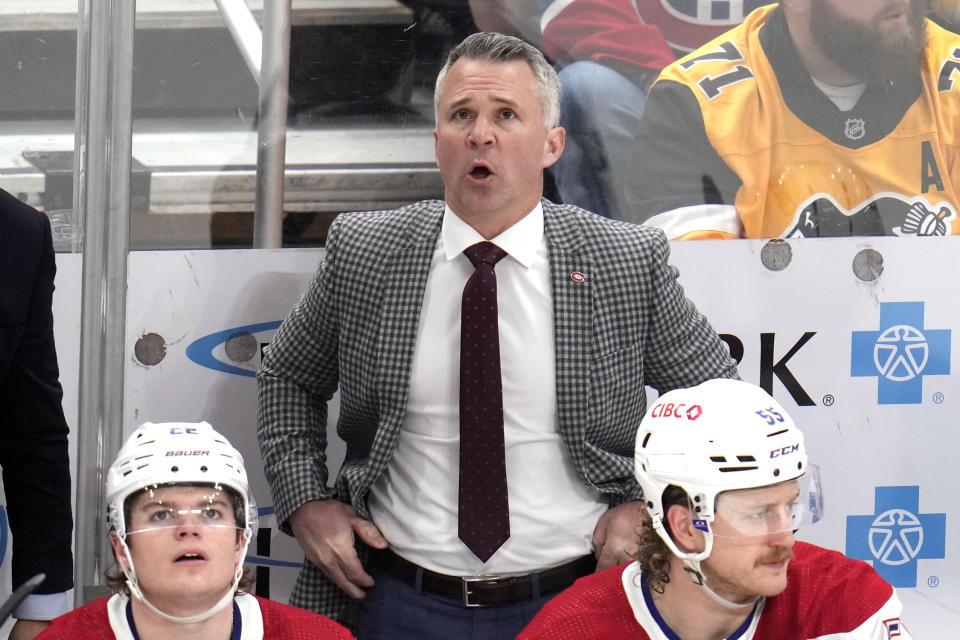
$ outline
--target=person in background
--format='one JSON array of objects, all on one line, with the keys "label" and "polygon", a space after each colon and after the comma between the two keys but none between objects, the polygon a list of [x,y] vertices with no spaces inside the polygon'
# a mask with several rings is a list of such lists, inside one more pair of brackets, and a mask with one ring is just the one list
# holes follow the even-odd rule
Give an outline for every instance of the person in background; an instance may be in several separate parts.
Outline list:
[{"label": "person in background", "polygon": [[542,50],[542,43],[540,25],[540,14],[537,0],[470,0],[469,5],[474,21],[481,31],[496,32],[514,36],[526,41]]},{"label": "person in background", "polygon": [[750,12],[744,23],[666,68],[651,89],[634,145],[631,219],[663,230],[670,239],[859,236],[863,235],[940,236],[960,232],[960,164],[956,155],[960,108],[959,36],[927,18],[928,0],[785,0]]},{"label": "person in background", "polygon": [[911,639],[900,618],[902,607],[895,590],[867,563],[847,558],[841,553],[794,540],[795,531],[822,518],[822,501],[818,468],[808,462],[803,434],[780,404],[758,387],[735,380],[711,380],[696,387],[663,394],[649,410],[639,430],[636,447],[636,474],[645,494],[645,514],[636,544],[635,561],[583,579],[547,604],[535,620],[519,636],[519,640],[667,639],[806,640],[841,638],[849,640]]},{"label": "person in background", "polygon": [[62,393],[54,338],[52,304],[56,266],[50,223],[46,216],[0,189],[0,466],[3,472],[4,492],[12,537],[12,576],[14,589],[37,574],[45,573],[45,581],[15,609],[10,640],[31,640],[47,625],[48,621],[68,611],[72,605],[73,576],[71,486],[68,447],[68,428],[61,405]]},{"label": "person in background", "polygon": [[[563,152],[557,74],[536,48],[516,38],[491,32],[469,35],[451,53],[435,87],[436,158],[444,183],[444,201],[423,201],[396,210],[339,215],[330,229],[324,258],[306,293],[287,317],[267,350],[259,375],[259,441],[281,529],[294,534],[307,555],[291,600],[295,605],[342,617],[352,601],[359,638],[508,638],[512,640],[546,600],[584,574],[622,562],[639,513],[640,489],[632,474],[632,442],[646,403],[645,384],[663,391],[737,373],[724,344],[681,291],[663,234],[543,200],[543,173]],[[332,488],[328,486],[327,403],[340,386],[339,434],[347,443],[347,454]]]},{"label": "person in background", "polygon": [[107,582],[117,593],[87,604],[55,620],[38,636],[38,640],[288,640],[296,638],[343,640],[353,638],[347,630],[322,616],[247,594],[251,581],[242,563],[259,519],[241,454],[207,422],[195,423],[145,423],[128,438],[108,472],[106,486],[111,545],[119,569],[107,570]]}]

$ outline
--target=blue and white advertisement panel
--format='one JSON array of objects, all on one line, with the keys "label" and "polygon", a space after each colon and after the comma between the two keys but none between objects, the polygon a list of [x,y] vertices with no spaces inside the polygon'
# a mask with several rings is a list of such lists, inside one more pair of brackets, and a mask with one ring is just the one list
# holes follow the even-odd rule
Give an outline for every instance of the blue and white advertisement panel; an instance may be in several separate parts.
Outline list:
[{"label": "blue and white advertisement panel", "polygon": [[[953,369],[960,300],[951,290],[951,267],[960,246],[955,239],[878,239],[767,242],[761,241],[676,243],[672,257],[687,291],[731,347],[743,377],[770,390],[807,432],[811,456],[822,468],[827,513],[823,521],[803,532],[801,537],[871,563],[881,575],[899,589],[906,606],[905,621],[918,637],[940,637],[948,629],[960,627],[960,557],[950,552],[960,508],[950,475],[960,441],[956,427],[959,402]],[[286,598],[303,555],[293,540],[278,531],[271,519],[269,492],[256,461],[254,373],[260,363],[260,350],[305,288],[322,254],[316,250],[165,252],[131,254],[128,327],[127,430],[144,420],[207,419],[230,435],[247,457],[269,538],[261,537],[252,559],[269,577],[271,597]],[[154,365],[137,360],[152,335],[162,337],[164,356]],[[342,460],[343,451],[331,428],[332,461]]]},{"label": "blue and white advertisement panel", "polygon": [[[954,474],[960,441],[960,390],[956,376],[960,299],[953,279],[960,238],[866,238],[787,242],[707,241],[674,244],[672,258],[687,293],[729,344],[744,379],[764,386],[789,410],[807,435],[811,458],[821,468],[826,509],[825,520],[803,531],[800,537],[868,562],[898,590],[905,605],[904,622],[917,638],[945,638],[960,626],[960,555],[956,551],[960,505]],[[130,254],[124,433],[145,421],[207,420],[226,433],[244,454],[261,511],[262,532],[249,553],[270,598],[287,599],[303,555],[295,541],[277,530],[256,446],[256,378],[263,348],[306,287],[323,253],[321,250],[148,252]],[[66,323],[58,322],[58,335],[63,370],[71,423],[75,425],[76,347],[59,335]],[[57,317],[79,318],[79,292],[63,297]],[[330,426],[332,465],[342,460],[343,449]],[[68,294],[58,279],[58,296]]]},{"label": "blue and white advertisement panel", "polygon": [[960,390],[955,373],[960,332],[960,298],[952,280],[960,238],[869,238],[765,243],[761,241],[674,243],[671,262],[679,268],[686,291],[731,346],[743,378],[769,389],[805,431],[811,459],[821,467],[825,506],[825,520],[803,531],[799,537],[871,563],[899,592],[905,606],[904,622],[917,638],[945,638],[960,626],[960,555],[956,552],[960,498],[954,473],[960,441]]}]

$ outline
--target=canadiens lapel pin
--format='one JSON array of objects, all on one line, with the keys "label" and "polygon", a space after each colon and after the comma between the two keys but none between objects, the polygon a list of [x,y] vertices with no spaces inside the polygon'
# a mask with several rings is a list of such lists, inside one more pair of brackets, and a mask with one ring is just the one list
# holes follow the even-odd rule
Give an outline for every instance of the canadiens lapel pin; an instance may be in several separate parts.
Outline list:
[{"label": "canadiens lapel pin", "polygon": [[585,280],[585,275],[578,271],[574,271],[576,272],[571,273],[571,278],[574,282],[579,283],[583,283]]}]

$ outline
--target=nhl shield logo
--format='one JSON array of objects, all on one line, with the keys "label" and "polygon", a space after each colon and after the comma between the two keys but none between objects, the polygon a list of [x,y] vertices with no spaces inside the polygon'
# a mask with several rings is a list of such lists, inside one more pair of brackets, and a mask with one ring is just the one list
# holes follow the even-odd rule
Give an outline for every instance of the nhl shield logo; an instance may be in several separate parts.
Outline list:
[{"label": "nhl shield logo", "polygon": [[739,24],[750,12],[759,7],[770,3],[771,0],[742,0],[735,2],[728,0],[661,0],[662,5],[669,13],[682,20],[693,23],[708,26],[733,25]]},{"label": "nhl shield logo", "polygon": [[858,140],[864,137],[865,133],[865,121],[861,118],[850,118],[845,121],[844,135],[851,140]]}]

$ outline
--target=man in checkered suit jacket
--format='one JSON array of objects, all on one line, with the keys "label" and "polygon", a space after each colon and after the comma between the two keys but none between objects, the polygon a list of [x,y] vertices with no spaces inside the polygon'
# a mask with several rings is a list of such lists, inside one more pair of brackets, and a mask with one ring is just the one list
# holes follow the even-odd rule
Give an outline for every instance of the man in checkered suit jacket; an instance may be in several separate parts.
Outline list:
[{"label": "man in checkered suit jacket", "polygon": [[[307,554],[291,603],[341,619],[349,602],[359,607],[358,637],[470,637],[467,632],[429,622],[405,632],[406,598],[432,598],[431,606],[461,608],[466,616],[505,616],[502,607],[522,605],[531,618],[529,603],[547,599],[593,565],[592,550],[602,569],[627,559],[641,492],[632,471],[635,434],[646,407],[645,384],[662,391],[691,386],[709,378],[737,376],[734,365],[715,332],[684,296],[662,232],[599,217],[574,206],[541,201],[543,171],[563,150],[563,129],[557,126],[559,98],[554,72],[534,48],[508,36],[476,33],[455,49],[438,81],[436,141],[446,201],[424,201],[394,210],[339,215],[330,230],[324,259],[304,296],[288,316],[266,354],[259,376],[260,406],[258,435],[281,529],[296,536]],[[497,266],[507,479],[510,499],[510,539],[484,563],[457,541],[457,374],[461,289],[473,270],[456,239],[491,240],[509,254]],[[326,446],[327,401],[340,389],[339,435],[347,444],[347,455],[333,484],[329,486]],[[544,449],[525,448],[525,406],[534,405],[532,424]],[[476,637],[513,637],[526,623],[519,619],[511,631],[482,631]],[[365,625],[381,601],[386,631]],[[463,576],[512,576],[477,586]],[[521,509],[541,496],[543,507]],[[388,586],[401,592],[374,596]]]}]

